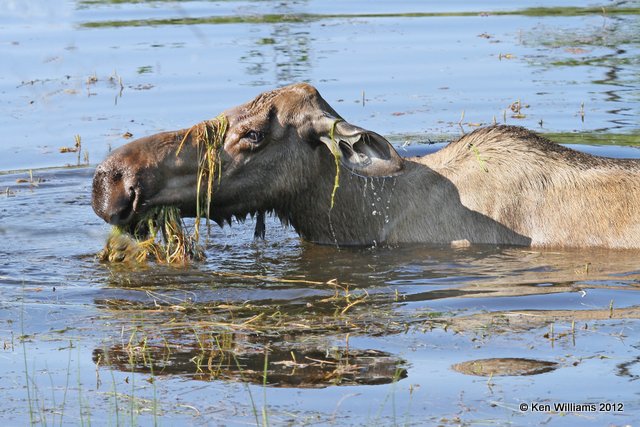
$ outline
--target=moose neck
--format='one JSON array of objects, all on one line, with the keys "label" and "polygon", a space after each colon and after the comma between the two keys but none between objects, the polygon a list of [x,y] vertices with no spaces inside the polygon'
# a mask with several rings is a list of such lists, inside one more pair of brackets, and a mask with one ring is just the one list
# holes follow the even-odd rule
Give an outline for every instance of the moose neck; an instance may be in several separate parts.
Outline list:
[{"label": "moose neck", "polygon": [[[287,203],[275,210],[284,223],[290,223],[304,239],[315,243],[343,245],[372,245],[412,240],[411,231],[417,229],[428,233],[429,224],[423,224],[425,215],[416,215],[410,212],[423,207],[424,203],[413,203],[413,201],[427,201],[439,192],[431,194],[430,190],[438,181],[437,175],[427,168],[408,162],[406,170],[402,174],[391,177],[365,177],[354,174],[342,166],[338,178],[338,188],[335,187],[335,166],[325,165],[324,173],[318,173],[306,190],[289,199]],[[421,224],[410,223],[410,217]]]},{"label": "moose neck", "polygon": [[531,240],[497,221],[476,211],[469,209],[462,204],[458,186],[437,171],[418,163],[406,160],[403,172],[397,176],[380,178],[367,178],[353,174],[344,168],[340,169],[339,186],[333,196],[335,173],[316,173],[313,183],[306,190],[290,198],[286,203],[275,210],[283,222],[291,224],[303,239],[316,243],[344,246],[362,246],[418,242],[429,242],[435,244],[449,244],[454,241],[467,240],[471,243],[491,243],[498,242],[517,245],[529,245]]}]

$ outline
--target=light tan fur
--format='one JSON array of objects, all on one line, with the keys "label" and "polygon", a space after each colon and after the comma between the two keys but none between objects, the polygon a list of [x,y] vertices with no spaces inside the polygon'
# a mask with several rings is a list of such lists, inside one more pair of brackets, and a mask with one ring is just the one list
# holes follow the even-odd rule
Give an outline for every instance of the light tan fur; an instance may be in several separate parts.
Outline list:
[{"label": "light tan fur", "polygon": [[480,129],[463,137],[440,151],[414,161],[431,168],[449,179],[459,189],[462,205],[490,217],[518,233],[531,237],[531,246],[594,246],[614,248],[634,248],[640,245],[640,167],[639,161],[597,157],[562,147],[522,128],[502,126]]}]

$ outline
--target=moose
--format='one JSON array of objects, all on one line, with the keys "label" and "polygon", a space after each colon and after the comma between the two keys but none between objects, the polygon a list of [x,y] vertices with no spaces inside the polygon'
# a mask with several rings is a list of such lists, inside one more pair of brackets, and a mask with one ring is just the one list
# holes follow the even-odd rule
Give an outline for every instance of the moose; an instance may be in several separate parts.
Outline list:
[{"label": "moose", "polygon": [[[320,95],[314,87],[303,82],[263,93],[249,102],[221,113],[227,126],[217,151],[217,170],[206,215],[218,224],[258,214],[258,229],[266,213],[275,215],[307,241],[323,244],[358,245],[417,243],[440,245],[454,242],[542,247],[595,247],[625,249],[640,247],[640,161],[593,156],[558,145],[522,127],[495,125],[471,131],[437,152],[421,157],[403,158],[383,136],[346,122]],[[176,206],[185,218],[202,214],[202,203],[197,203],[206,181],[197,174],[204,150],[189,129],[154,134],[131,142],[112,152],[96,169],[93,181],[92,205],[96,214],[112,225],[129,225],[154,206]]]}]

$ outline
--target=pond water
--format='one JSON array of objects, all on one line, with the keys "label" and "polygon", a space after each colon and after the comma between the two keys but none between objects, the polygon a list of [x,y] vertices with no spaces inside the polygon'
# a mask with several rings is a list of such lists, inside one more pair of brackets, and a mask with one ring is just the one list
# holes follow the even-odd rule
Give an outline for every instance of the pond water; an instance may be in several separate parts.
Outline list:
[{"label": "pond water", "polygon": [[[452,248],[413,246],[343,249],[308,244],[270,218],[265,242],[253,242],[253,221],[211,231],[205,261],[181,269],[151,264],[138,268],[104,265],[95,260],[109,230],[89,207],[93,167],[111,150],[135,138],[161,131],[186,127],[272,88],[299,81],[309,81],[349,121],[387,136],[404,155],[430,152],[476,126],[495,122],[524,125],[578,149],[605,156],[640,158],[638,1],[593,3],[547,0],[506,5],[502,2],[343,2],[331,5],[318,1],[32,1],[0,2],[0,106],[0,237],[0,378],[0,418],[12,424],[175,425],[258,424],[285,425],[470,425],[631,425],[640,422],[640,265],[637,251],[571,250],[558,251],[503,247]],[[555,403],[596,404],[596,411],[554,407]],[[75,148],[78,135],[82,151],[61,153],[61,147]]]}]

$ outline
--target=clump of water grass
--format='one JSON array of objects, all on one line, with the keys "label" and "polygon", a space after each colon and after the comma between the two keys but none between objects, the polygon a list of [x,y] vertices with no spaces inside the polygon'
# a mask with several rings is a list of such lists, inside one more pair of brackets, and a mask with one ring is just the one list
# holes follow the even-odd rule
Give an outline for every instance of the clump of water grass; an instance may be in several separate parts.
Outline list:
[{"label": "clump of water grass", "polygon": [[122,226],[114,226],[108,239],[105,247],[98,256],[102,261],[115,262],[143,263],[149,260],[153,260],[160,263],[175,264],[185,264],[192,260],[201,260],[205,256],[194,233],[188,232],[182,219],[178,207],[163,206],[152,209],[140,220],[136,224],[132,230]]},{"label": "clump of water grass", "polygon": [[214,179],[221,180],[221,167],[219,153],[229,124],[223,115],[214,119],[198,123],[187,130],[176,151],[176,156],[178,156],[187,140],[197,148],[199,162],[197,172],[196,219],[191,233],[187,230],[178,208],[173,206],[159,206],[148,211],[133,225],[113,227],[105,247],[98,255],[100,260],[107,262],[126,262],[143,263],[149,260],[170,264],[185,264],[193,260],[200,260],[204,258],[204,252],[200,242],[200,222],[202,215],[206,218],[208,230],[209,226],[210,206],[213,194]]}]

